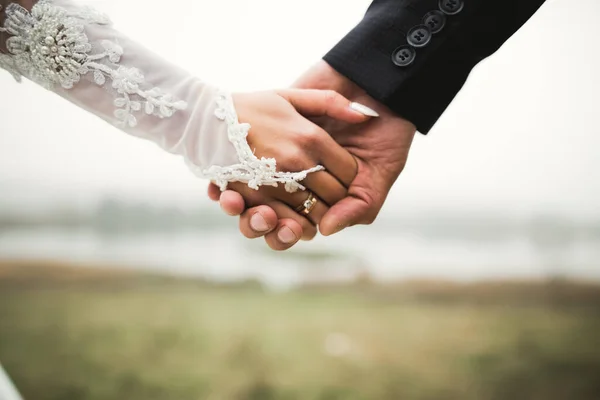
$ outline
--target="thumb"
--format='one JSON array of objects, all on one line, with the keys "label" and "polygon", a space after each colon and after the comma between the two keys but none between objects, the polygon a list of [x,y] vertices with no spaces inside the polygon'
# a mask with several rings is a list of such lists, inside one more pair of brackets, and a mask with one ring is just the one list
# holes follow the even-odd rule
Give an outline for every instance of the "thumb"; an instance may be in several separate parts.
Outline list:
[{"label": "thumb", "polygon": [[323,217],[319,225],[320,233],[324,236],[329,236],[337,233],[348,227],[361,223],[367,219],[370,207],[365,201],[360,199],[360,198],[349,196],[340,201],[331,207]]},{"label": "thumb", "polygon": [[327,116],[337,120],[355,124],[365,122],[371,118],[380,116],[377,112],[368,107],[358,103],[352,102],[337,92],[330,90],[314,90],[292,89],[278,90],[278,94],[284,98],[300,113],[306,117],[314,117]]}]

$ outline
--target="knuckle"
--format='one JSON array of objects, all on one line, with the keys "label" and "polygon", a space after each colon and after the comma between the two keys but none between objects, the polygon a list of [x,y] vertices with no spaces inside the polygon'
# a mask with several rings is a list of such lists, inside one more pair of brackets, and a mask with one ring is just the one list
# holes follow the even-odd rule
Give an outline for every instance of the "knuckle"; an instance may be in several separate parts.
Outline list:
[{"label": "knuckle", "polygon": [[365,225],[370,225],[374,223],[377,218],[383,202],[379,193],[368,190],[362,190],[359,196],[359,198],[363,201],[364,207],[362,208],[362,212],[359,218],[359,223]]},{"label": "knuckle", "polygon": [[307,162],[305,153],[299,148],[297,148],[286,152],[285,156],[278,160],[282,168],[286,170],[291,172],[296,171],[301,171],[306,169]]},{"label": "knuckle", "polygon": [[322,130],[315,125],[310,126],[298,133],[298,137],[301,147],[313,147],[319,145],[322,140]]}]

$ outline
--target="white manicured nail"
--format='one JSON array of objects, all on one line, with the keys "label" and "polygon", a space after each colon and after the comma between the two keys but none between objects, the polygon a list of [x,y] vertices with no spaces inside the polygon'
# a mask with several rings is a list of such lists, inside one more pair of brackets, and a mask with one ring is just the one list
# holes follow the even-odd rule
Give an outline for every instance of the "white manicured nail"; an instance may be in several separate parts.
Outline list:
[{"label": "white manicured nail", "polygon": [[367,116],[374,117],[379,117],[379,113],[378,113],[374,110],[362,104],[355,102],[350,103],[350,108],[355,111]]}]

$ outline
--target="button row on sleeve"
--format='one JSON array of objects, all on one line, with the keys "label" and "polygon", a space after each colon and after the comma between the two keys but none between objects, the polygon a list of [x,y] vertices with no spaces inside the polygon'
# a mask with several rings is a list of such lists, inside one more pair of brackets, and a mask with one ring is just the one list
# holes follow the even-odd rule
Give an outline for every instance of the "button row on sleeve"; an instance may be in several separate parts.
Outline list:
[{"label": "button row on sleeve", "polygon": [[400,67],[406,67],[413,63],[416,57],[416,48],[423,48],[429,44],[433,35],[442,31],[446,24],[447,16],[455,15],[462,11],[464,7],[464,0],[439,0],[439,10],[434,10],[426,14],[423,19],[422,24],[417,25],[410,29],[407,35],[407,40],[408,44],[399,47],[395,49],[392,55],[392,60],[394,64]]},{"label": "button row on sleeve", "polygon": [[432,34],[436,34],[440,32],[445,26],[446,22],[446,17],[444,13],[438,10],[434,10],[426,14],[424,18],[424,25],[430,30]]},{"label": "button row on sleeve", "polygon": [[431,31],[424,25],[417,25],[409,30],[407,37],[407,43],[416,48],[424,47],[431,41],[432,35]]},{"label": "button row on sleeve", "polygon": [[464,6],[464,1],[462,0],[440,0],[439,5],[440,10],[446,14],[449,15],[455,15],[462,11],[462,10]]},{"label": "button row on sleeve", "polygon": [[413,63],[413,62],[416,57],[416,51],[411,46],[407,45],[402,46],[397,48],[394,52],[392,57],[394,64],[398,66],[403,67],[407,66]]}]

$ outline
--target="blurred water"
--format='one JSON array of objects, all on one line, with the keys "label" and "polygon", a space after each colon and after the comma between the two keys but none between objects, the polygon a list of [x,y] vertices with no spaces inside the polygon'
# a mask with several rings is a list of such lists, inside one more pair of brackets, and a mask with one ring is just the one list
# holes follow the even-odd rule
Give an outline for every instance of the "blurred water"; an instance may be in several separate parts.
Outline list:
[{"label": "blurred water", "polygon": [[108,233],[89,228],[68,229],[51,227],[19,228],[0,230],[0,259],[36,259],[65,261],[79,265],[89,264],[144,269],[177,275],[196,276],[219,281],[255,279],[275,288],[284,288],[308,281],[347,281],[366,274],[377,280],[425,278],[463,280],[562,277],[600,279],[600,239],[593,237],[570,240],[562,246],[547,246],[531,240],[525,234],[490,240],[446,236],[430,237],[412,232],[397,232],[384,228],[367,227],[355,229],[331,238],[319,238],[310,243],[303,243],[291,252],[279,253],[270,251],[262,241],[250,241],[241,237],[234,229],[221,228],[210,231],[193,229],[165,232],[155,231],[139,233]]}]

